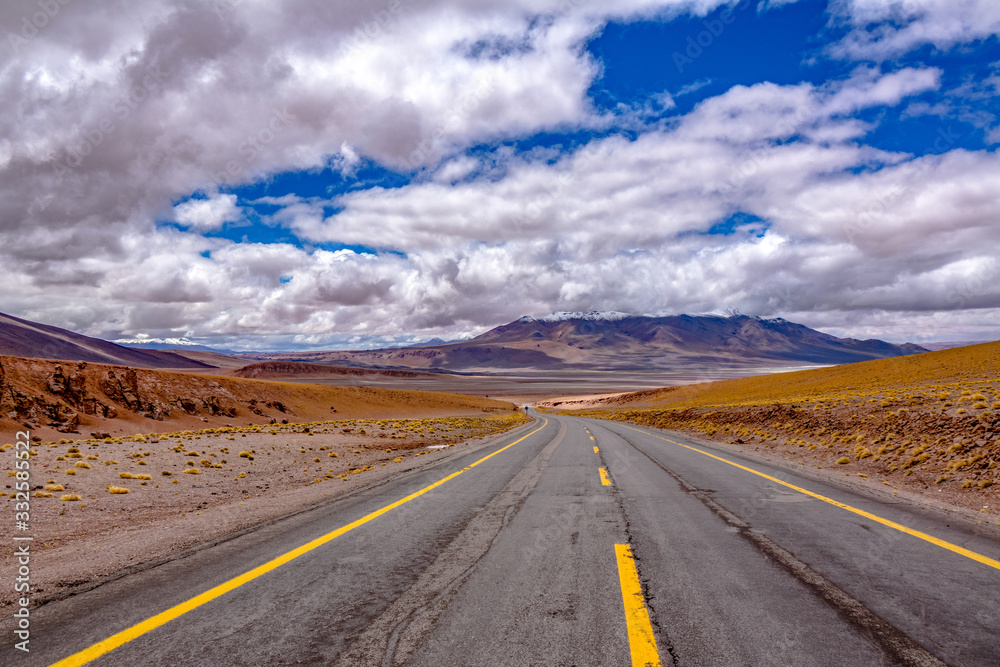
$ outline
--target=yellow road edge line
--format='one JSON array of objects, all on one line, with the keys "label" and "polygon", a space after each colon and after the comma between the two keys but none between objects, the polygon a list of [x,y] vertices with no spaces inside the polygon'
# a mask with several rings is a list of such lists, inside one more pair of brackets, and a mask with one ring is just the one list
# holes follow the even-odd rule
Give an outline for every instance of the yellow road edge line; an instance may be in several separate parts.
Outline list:
[{"label": "yellow road edge line", "polygon": [[599,453],[599,448],[596,446],[593,447],[594,453]]},{"label": "yellow road edge line", "polygon": [[615,550],[624,607],[632,667],[661,667],[661,662],[648,612],[643,596],[637,570],[629,544],[615,544]]},{"label": "yellow road edge line", "polygon": [[694,447],[680,443],[665,437],[623,424],[628,428],[663,440],[728,464],[809,496],[907,534],[991,567],[1000,571],[1000,561],[967,549],[931,535],[908,527],[890,520],[784,481],[769,475]]},{"label": "yellow road edge line", "polygon": [[602,467],[603,468],[599,468],[600,479],[603,486],[611,486],[612,484],[608,476],[606,469]]},{"label": "yellow road edge line", "polygon": [[53,664],[49,667],[79,667],[231,591],[335,539],[444,484],[464,472],[515,445],[541,430],[547,425],[547,418],[541,426],[508,445],[449,475],[409,495],[305,544],[274,559],[130,627]]}]

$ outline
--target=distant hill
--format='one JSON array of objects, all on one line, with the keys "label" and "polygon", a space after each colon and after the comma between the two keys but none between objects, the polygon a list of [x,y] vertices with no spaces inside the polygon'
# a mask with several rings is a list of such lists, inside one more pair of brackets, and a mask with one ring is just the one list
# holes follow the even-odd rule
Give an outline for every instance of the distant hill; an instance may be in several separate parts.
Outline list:
[{"label": "distant hill", "polygon": [[58,438],[60,433],[98,434],[103,433],[144,433],[220,427],[227,424],[268,424],[278,420],[305,421],[364,418],[391,418],[472,415],[518,411],[513,403],[451,393],[352,386],[309,385],[154,369],[139,369],[96,363],[0,356],[0,433],[10,433],[25,427],[42,438]]},{"label": "distant hill", "polygon": [[206,369],[212,366],[174,353],[156,350],[138,350],[79,334],[56,327],[28,321],[0,313],[0,354],[18,357],[91,362],[132,366],[145,368]]},{"label": "distant hill", "polygon": [[234,377],[265,380],[286,379],[299,379],[309,377],[317,379],[332,379],[348,376],[366,377],[377,376],[404,378],[437,377],[436,374],[405,370],[377,369],[349,366],[336,366],[287,361],[264,361],[247,365],[232,371],[228,374]]},{"label": "distant hill", "polygon": [[982,344],[994,341],[947,341],[945,342],[923,343],[922,346],[931,351],[937,351],[959,347],[965,347]]},{"label": "distant hill", "polygon": [[683,315],[659,317],[597,312],[593,313],[559,313],[543,318],[524,317],[493,329],[471,340],[447,344],[352,352],[316,352],[258,355],[262,358],[325,364],[348,364],[374,367],[482,371],[581,369],[596,370],[664,370],[706,367],[789,366],[808,364],[838,364],[927,352],[925,348],[911,344],[897,345],[878,340],[838,338],[783,319],[768,319],[744,316],[697,316]]}]

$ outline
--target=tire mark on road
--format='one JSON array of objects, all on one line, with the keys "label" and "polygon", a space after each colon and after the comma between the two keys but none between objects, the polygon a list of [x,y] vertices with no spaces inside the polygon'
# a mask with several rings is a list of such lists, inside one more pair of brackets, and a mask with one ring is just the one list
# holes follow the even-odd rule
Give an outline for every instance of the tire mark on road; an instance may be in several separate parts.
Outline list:
[{"label": "tire mark on road", "polygon": [[337,665],[378,665],[394,667],[405,663],[434,628],[435,623],[487,553],[502,530],[516,514],[535,487],[555,450],[565,437],[567,428],[562,420],[556,434],[527,465],[518,472],[504,488],[485,505],[416,580],[412,586],[380,614],[352,643],[346,652],[337,661]]}]

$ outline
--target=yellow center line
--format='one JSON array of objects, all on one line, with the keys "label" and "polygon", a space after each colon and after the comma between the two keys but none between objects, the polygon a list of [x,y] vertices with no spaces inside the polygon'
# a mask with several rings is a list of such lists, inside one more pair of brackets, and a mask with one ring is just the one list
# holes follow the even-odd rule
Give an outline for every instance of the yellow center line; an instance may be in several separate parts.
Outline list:
[{"label": "yellow center line", "polygon": [[599,468],[600,479],[603,486],[610,486],[612,485],[607,473],[606,469],[602,467],[603,468]]},{"label": "yellow center line", "polygon": [[590,437],[591,440],[595,440],[595,439],[592,434]]},{"label": "yellow center line", "polygon": [[615,544],[615,550],[625,612],[632,667],[659,667],[661,663],[647,608],[643,596],[637,570],[629,544]]},{"label": "yellow center line", "polygon": [[596,446],[593,447],[594,453],[599,453],[599,448]]},{"label": "yellow center line", "polygon": [[628,428],[660,439],[728,464],[809,496],[925,541],[996,569],[1000,570],[1000,561],[983,555],[920,531],[908,527],[890,520],[784,481],[764,473],[702,450],[647,431],[622,424]]},{"label": "yellow center line", "polygon": [[311,541],[274,559],[147,619],[60,661],[53,663],[50,667],[76,667],[87,663],[259,577],[337,538],[442,485],[466,471],[519,443],[544,428],[548,424],[546,419],[541,426],[508,445],[445,477],[407,496],[381,508],[359,519]]}]

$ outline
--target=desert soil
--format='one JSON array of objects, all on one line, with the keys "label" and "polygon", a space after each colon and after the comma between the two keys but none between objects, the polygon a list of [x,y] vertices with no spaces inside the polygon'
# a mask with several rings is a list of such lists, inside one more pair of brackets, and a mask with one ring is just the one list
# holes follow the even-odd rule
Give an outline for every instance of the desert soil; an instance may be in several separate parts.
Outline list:
[{"label": "desert soil", "polygon": [[[469,417],[414,419],[354,420],[212,428],[104,439],[68,439],[33,444],[31,463],[32,498],[29,534],[33,537],[33,603],[38,604],[96,584],[118,574],[301,509],[463,451],[529,421],[521,413]],[[12,435],[2,447],[7,481],[0,502],[7,504],[13,521],[14,450]],[[4,543],[0,561],[3,571],[13,571],[13,546]],[[6,588],[0,592],[0,606],[10,605],[15,594]]]}]

